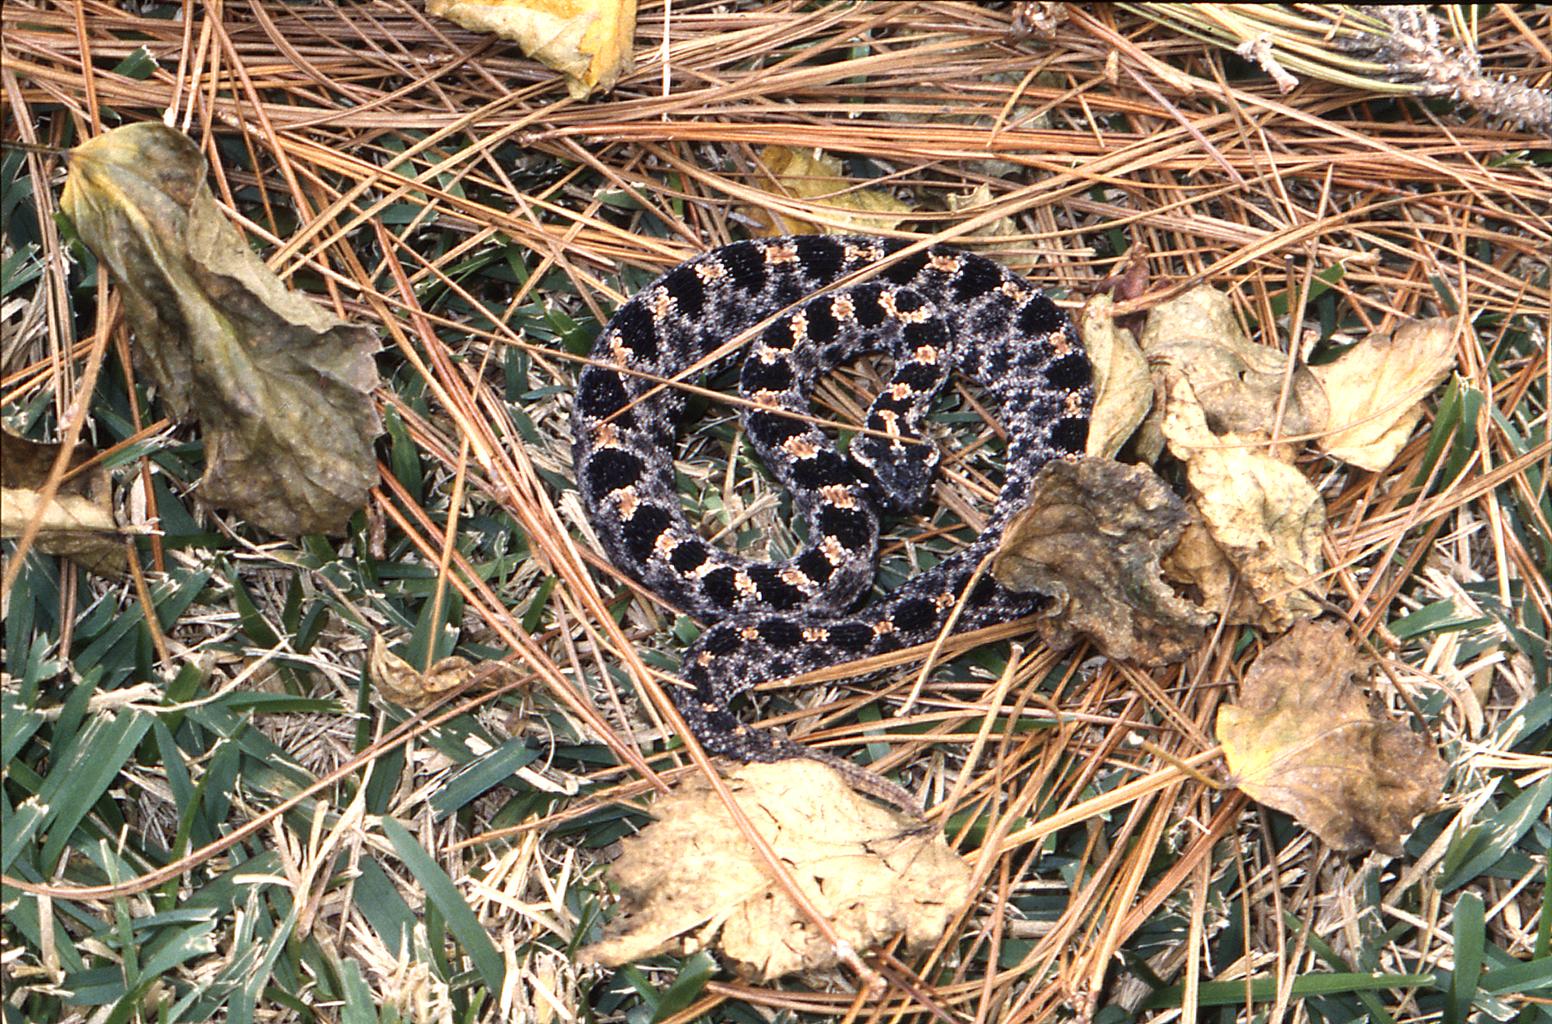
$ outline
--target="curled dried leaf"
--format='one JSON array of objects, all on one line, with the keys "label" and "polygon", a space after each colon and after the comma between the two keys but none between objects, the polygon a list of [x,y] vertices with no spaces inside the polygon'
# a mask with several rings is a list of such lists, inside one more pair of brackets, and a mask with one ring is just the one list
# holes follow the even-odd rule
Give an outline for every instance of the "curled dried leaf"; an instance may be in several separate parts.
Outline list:
[{"label": "curled dried leaf", "polygon": [[1307,368],[1298,365],[1289,372],[1287,353],[1251,342],[1237,322],[1229,296],[1206,286],[1196,288],[1152,309],[1139,341],[1150,362],[1164,367],[1166,380],[1182,374],[1188,381],[1213,433],[1270,437],[1285,385],[1288,393],[1278,428],[1278,436],[1312,434],[1327,422],[1326,396]]},{"label": "curled dried leaf", "polygon": [[445,694],[467,683],[483,681],[494,683],[495,673],[484,671],[484,667],[458,655],[440,659],[424,671],[418,670],[402,658],[391,652],[381,637],[374,634],[368,658],[369,673],[379,692],[390,701],[412,710],[417,710],[437,704]]},{"label": "curled dried leaf", "polygon": [[373,331],[341,322],[305,296],[290,292],[253,252],[218,207],[205,182],[206,168],[202,154],[189,138],[158,123],[140,123],[106,133],[74,149],[61,204],[82,237],[112,271],[138,344],[138,354],[174,417],[201,423],[208,463],[200,494],[209,503],[232,509],[266,530],[283,535],[341,532],[378,477],[371,443],[381,428],[371,395],[378,379],[372,356],[378,345]]},{"label": "curled dried leaf", "polygon": [[823,219],[794,216],[761,206],[747,207],[746,212],[756,223],[755,233],[768,236],[846,232],[874,233],[893,229],[912,216],[913,210],[886,190],[877,188],[859,188],[843,174],[840,160],[812,151],[770,144],[761,151],[758,178],[763,188],[776,195],[802,200],[811,200]]},{"label": "curled dried leaf", "polygon": [[1092,366],[1095,395],[1088,436],[1086,454],[1091,457],[1111,458],[1118,452],[1142,422],[1153,402],[1154,388],[1145,358],[1131,332],[1117,324],[1112,312],[1114,301],[1109,295],[1097,295],[1085,303],[1077,322]]},{"label": "curled dried leaf", "polygon": [[1213,616],[1175,594],[1161,578],[1160,557],[1175,545],[1187,517],[1183,504],[1149,468],[1090,458],[1075,462],[1055,461],[1041,468],[1032,485],[1029,506],[1011,522],[990,570],[1000,583],[1013,589],[1050,594],[1054,602],[1037,626],[1049,644],[1062,649],[1082,634],[1107,656],[1156,666],[1181,660],[1197,647]]},{"label": "curled dried leaf", "polygon": [[1321,450],[1345,462],[1373,472],[1384,469],[1397,457],[1423,413],[1421,400],[1447,377],[1454,365],[1455,320],[1446,318],[1404,322],[1394,333],[1360,341],[1333,362],[1310,369],[1323,388],[1330,407],[1329,424],[1317,443]]},{"label": "curled dried leaf", "polygon": [[[984,182],[964,194],[949,194],[945,196],[946,208],[951,212],[961,214],[966,220],[992,206],[994,199],[990,186]],[[1019,229],[1012,217],[1004,216],[985,226],[973,234],[960,236],[955,241],[955,246],[972,247],[978,243],[987,244],[1004,244],[1004,240],[1018,234]]]},{"label": "curled dried leaf", "polygon": [[[1170,382],[1162,430],[1173,454],[1185,463],[1193,501],[1206,532],[1190,531],[1187,549],[1169,562],[1172,573],[1199,586],[1210,609],[1235,621],[1248,621],[1272,632],[1286,630],[1293,622],[1318,615],[1323,588],[1320,544],[1326,520],[1325,508],[1317,491],[1296,468],[1266,453],[1264,444],[1234,434],[1214,435],[1187,379],[1178,376]],[[1230,605],[1229,597],[1235,581],[1253,603]],[[1219,552],[1221,560],[1203,545],[1208,541]]]},{"label": "curled dried leaf", "polygon": [[[614,966],[677,948],[687,953],[714,942],[744,975],[763,982],[796,972],[825,973],[839,966],[835,953],[771,879],[707,782],[696,778],[657,801],[652,810],[657,821],[623,842],[621,855],[609,869],[610,881],[620,889],[620,906],[602,941],[582,951],[584,960]],[[789,869],[798,886],[853,948],[864,949],[903,933],[907,949],[920,949],[936,941],[971,895],[972,870],[935,832],[922,832],[917,822],[857,795],[833,769],[813,761],[793,760],[770,764],[745,764],[728,781],[745,814]]]},{"label": "curled dried leaf", "polygon": [[569,95],[576,99],[611,90],[621,75],[631,71],[637,0],[427,0],[428,13],[446,18],[472,31],[488,32],[517,43],[524,53],[565,76]]},{"label": "curled dried leaf", "polygon": [[[113,512],[111,479],[101,464],[64,479],[48,503],[43,502],[43,490],[62,445],[37,442],[6,432],[0,438],[0,537],[19,537],[41,509],[42,520],[33,545],[42,553],[67,557],[91,571],[108,576],[125,572],[127,558],[120,528]],[[88,445],[78,445],[69,455],[66,474],[90,460],[95,453]]]},{"label": "curled dried leaf", "polygon": [[1336,624],[1302,623],[1266,647],[1246,675],[1237,705],[1220,707],[1216,731],[1236,786],[1253,799],[1292,815],[1333,848],[1346,852],[1376,850],[1398,856],[1415,819],[1437,804],[1448,768],[1428,738],[1376,711],[1359,686],[1369,667]]}]

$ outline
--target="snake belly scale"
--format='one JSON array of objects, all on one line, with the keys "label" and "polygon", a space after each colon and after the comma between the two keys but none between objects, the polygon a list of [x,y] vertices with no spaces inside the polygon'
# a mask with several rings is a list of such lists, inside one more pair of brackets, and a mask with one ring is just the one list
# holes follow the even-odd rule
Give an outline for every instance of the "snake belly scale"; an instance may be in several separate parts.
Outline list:
[{"label": "snake belly scale", "polygon": [[[729,703],[758,683],[933,641],[1010,518],[1022,509],[1034,472],[1052,458],[1075,458],[1084,448],[1091,402],[1090,367],[1071,321],[1031,283],[989,259],[944,246],[923,250],[859,275],[904,247],[902,242],[862,236],[800,236],[733,243],[689,260],[657,279],[620,308],[598,339],[591,363],[580,374],[573,412],[574,459],[579,491],[598,538],[615,565],[671,604],[712,625],[687,649],[673,698],[705,750],[747,762],[820,756],[777,731],[748,727],[731,712]],[[707,542],[685,518],[675,488],[672,452],[686,400],[651,378],[673,378],[728,340],[769,319],[749,344],[709,369],[741,361],[742,420],[747,438],[807,524],[808,545],[785,562],[750,561]],[[1004,484],[986,526],[973,542],[884,597],[856,608],[871,584],[881,511],[906,512],[924,503],[939,454],[920,432],[934,397],[956,370],[982,384],[1008,437]],[[822,375],[868,352],[889,355],[895,369],[845,454],[809,421],[808,394]],[[954,631],[1006,622],[1040,609],[1045,597],[1007,590],[984,573],[965,598]]]}]

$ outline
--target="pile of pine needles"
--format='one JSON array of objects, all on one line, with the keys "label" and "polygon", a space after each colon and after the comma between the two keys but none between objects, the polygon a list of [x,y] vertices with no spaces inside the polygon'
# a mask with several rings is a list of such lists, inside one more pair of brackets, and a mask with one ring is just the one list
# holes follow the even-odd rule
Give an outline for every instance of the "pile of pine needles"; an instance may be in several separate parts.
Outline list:
[{"label": "pile of pine needles", "polygon": [[[1552,996],[1546,882],[1552,527],[1547,483],[1552,155],[1545,137],[1455,101],[1308,73],[1287,93],[1256,54],[1150,10],[1055,5],[1049,31],[1014,34],[1011,8],[930,3],[644,5],[633,72],[609,96],[573,101],[556,75],[502,43],[430,18],[409,0],[355,6],[11,1],[3,9],[3,411],[7,430],[48,440],[77,416],[115,474],[127,511],[158,528],[140,539],[128,582],[32,553],[6,596],[3,799],[6,827],[3,949],[5,1020],[106,1020],[767,1020],[780,1011],[867,1020],[1048,1020],[1073,1011],[1115,1022],[1174,1008],[1185,1019],[1254,1012],[1274,1021],[1533,1016]],[[1250,629],[1222,629],[1182,666],[1150,672],[1072,652],[1031,650],[1001,688],[1008,647],[950,648],[908,716],[892,715],[916,682],[911,664],[876,682],[777,689],[759,710],[809,742],[873,755],[935,799],[955,795],[944,822],[985,883],[938,947],[916,958],[878,958],[887,986],[860,994],[846,983],[756,987],[717,976],[704,953],[607,973],[573,962],[611,911],[601,871],[613,843],[645,823],[646,797],[694,769],[658,719],[648,691],[667,680],[693,627],[634,589],[596,555],[570,481],[568,411],[579,358],[612,310],[657,272],[704,248],[748,235],[762,208],[825,218],[827,201],[773,191],[762,161],[779,144],[840,158],[848,188],[886,189],[912,211],[899,233],[976,245],[1075,306],[1134,258],[1147,270],[1134,313],[1204,281],[1231,293],[1253,337],[1317,361],[1403,317],[1465,314],[1475,332],[1413,441],[1383,474],[1305,461],[1328,506],[1329,612],[1383,657],[1382,698],[1418,708],[1453,766],[1444,805],[1420,824],[1403,859],[1338,857],[1291,823],[1178,766],[1214,749],[1213,716],[1262,640]],[[198,436],[168,423],[135,371],[113,287],[55,214],[66,149],[110,126],[161,118],[189,132],[210,158],[212,187],[278,272],[343,315],[382,328],[382,482],[348,536],[279,543],[198,504]],[[745,457],[727,409],[713,407],[680,451],[686,507],[735,548],[759,554],[790,544],[780,492]],[[374,635],[418,665],[455,653],[508,664],[498,689],[458,693],[418,714],[372,698],[361,667]],[[1552,10],[1501,4],[1460,27],[1485,72],[1540,90],[1552,83]],[[894,525],[880,578],[897,582],[979,505],[996,459],[953,461],[933,515]],[[820,415],[854,419],[872,378],[862,366],[821,389]],[[996,432],[967,399],[938,417],[944,443],[973,448]],[[989,720],[992,740],[971,764],[963,756]]]}]

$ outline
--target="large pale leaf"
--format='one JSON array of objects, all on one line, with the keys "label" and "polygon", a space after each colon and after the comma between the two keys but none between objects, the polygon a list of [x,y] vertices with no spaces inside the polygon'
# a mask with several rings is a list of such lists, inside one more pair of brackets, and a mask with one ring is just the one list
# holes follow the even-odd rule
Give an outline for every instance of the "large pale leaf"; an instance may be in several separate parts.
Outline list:
[{"label": "large pale leaf", "polygon": [[774,145],[763,148],[760,157],[759,184],[773,194],[791,199],[810,200],[825,215],[823,220],[793,216],[762,205],[752,205],[745,210],[758,226],[756,233],[771,236],[833,232],[874,233],[893,229],[914,214],[912,208],[882,188],[856,188],[856,183],[844,176],[839,159],[810,150]]},{"label": "large pale leaf", "polygon": [[1117,324],[1111,311],[1115,301],[1108,295],[1096,295],[1085,304],[1078,318],[1078,326],[1092,367],[1095,396],[1086,449],[1087,456],[1103,458],[1113,458],[1137,429],[1153,404],[1154,388],[1146,360],[1131,331]]},{"label": "large pale leaf", "polygon": [[[745,975],[765,981],[791,973],[829,971],[837,967],[836,950],[827,944],[775,884],[706,781],[697,778],[658,800],[652,811],[658,821],[622,843],[622,854],[609,869],[610,882],[619,888],[621,904],[602,941],[584,951],[585,959],[615,966],[673,949],[688,951],[714,941]],[[937,940],[971,895],[971,869],[935,832],[921,832],[918,823],[859,796],[833,769],[807,760],[741,766],[728,782],[755,828],[767,839],[807,897],[854,949],[870,948],[903,932],[907,949],[920,949]]]},{"label": "large pale leaf", "polygon": [[1455,323],[1448,318],[1404,322],[1393,334],[1366,338],[1331,363],[1311,369],[1324,389],[1331,411],[1326,433],[1319,440],[1320,449],[1345,462],[1372,471],[1383,470],[1395,459],[1423,414],[1421,400],[1447,376],[1454,364]]},{"label": "large pale leaf", "polygon": [[1397,856],[1415,818],[1437,804],[1447,768],[1427,737],[1375,710],[1359,685],[1367,672],[1367,661],[1357,653],[1339,625],[1304,622],[1266,647],[1244,678],[1238,703],[1220,708],[1216,728],[1235,785],[1256,801],[1293,815],[1330,846],[1349,853],[1374,849]]},{"label": "large pale leaf", "polygon": [[1264,442],[1233,433],[1214,434],[1188,380],[1178,375],[1170,379],[1162,431],[1172,453],[1184,462],[1197,517],[1166,564],[1175,575],[1199,586],[1205,604],[1232,622],[1249,622],[1277,632],[1318,613],[1323,592],[1321,542],[1327,514],[1318,492],[1298,469],[1269,454]]},{"label": "large pale leaf", "polygon": [[213,505],[229,508],[269,531],[285,535],[341,531],[378,476],[371,445],[381,426],[370,394],[378,382],[372,355],[378,344],[372,330],[344,323],[304,296],[288,291],[221,212],[207,186],[205,159],[189,138],[158,123],[141,123],[110,131],[74,149],[62,204],[83,239],[112,271],[137,341],[140,361],[149,371],[166,406],[178,420],[198,420],[204,434],[207,466],[200,496]]},{"label": "large pale leaf", "polygon": [[1300,366],[1288,367],[1288,354],[1251,341],[1240,326],[1228,295],[1206,286],[1195,288],[1151,310],[1139,341],[1150,363],[1165,367],[1166,376],[1185,375],[1210,427],[1216,434],[1233,433],[1246,437],[1270,437],[1281,404],[1281,419],[1277,421],[1279,436],[1308,435],[1322,428],[1327,420],[1326,396],[1307,368]]},{"label": "large pale leaf", "polygon": [[570,96],[581,99],[596,91],[608,91],[631,66],[637,0],[428,0],[427,11],[475,31],[489,32],[518,43],[525,53],[565,76]]}]

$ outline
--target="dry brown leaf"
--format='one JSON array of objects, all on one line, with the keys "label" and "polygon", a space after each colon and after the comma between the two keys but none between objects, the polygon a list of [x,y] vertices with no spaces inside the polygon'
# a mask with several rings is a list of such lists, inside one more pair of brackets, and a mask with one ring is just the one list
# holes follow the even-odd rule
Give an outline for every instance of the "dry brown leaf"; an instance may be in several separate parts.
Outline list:
[{"label": "dry brown leaf", "polygon": [[418,670],[405,660],[390,651],[382,637],[374,634],[368,658],[368,669],[375,686],[385,698],[408,709],[417,710],[436,704],[446,693],[476,679],[476,675],[487,675],[482,666],[458,655],[437,660],[425,671]]},{"label": "dry brown leaf", "polygon": [[372,356],[378,345],[373,331],[341,322],[305,296],[288,291],[220,211],[205,182],[206,166],[200,150],[184,135],[155,122],[123,126],[74,149],[61,205],[84,240],[112,270],[139,346],[139,354],[174,417],[199,420],[205,440],[207,466],[201,490],[204,501],[234,510],[262,528],[281,535],[341,532],[378,477],[372,442],[381,429],[371,394],[378,380]]},{"label": "dry brown leaf", "polygon": [[[688,952],[715,942],[742,974],[763,982],[797,972],[829,972],[838,966],[835,953],[770,877],[705,779],[692,779],[656,802],[652,812],[658,820],[622,843],[622,853],[608,871],[620,893],[620,905],[601,942],[582,951],[585,960],[615,966],[675,948]],[[831,768],[809,760],[740,766],[727,780],[745,813],[787,867],[799,887],[851,947],[862,950],[904,933],[907,949],[920,949],[937,940],[971,895],[972,870],[935,832],[920,832],[919,823],[861,797]]]},{"label": "dry brown leaf", "polygon": [[[1189,381],[1213,433],[1269,437],[1287,375],[1288,354],[1250,341],[1240,326],[1227,295],[1205,286],[1196,288],[1152,309],[1138,341],[1150,363],[1164,367],[1166,378],[1182,373]],[[1306,367],[1295,367],[1287,383],[1289,393],[1279,427],[1279,436],[1313,434],[1328,421],[1325,394]]]},{"label": "dry brown leaf", "polygon": [[565,76],[569,95],[579,100],[597,91],[607,92],[632,66],[632,49],[637,7],[636,0],[427,0],[428,13],[447,18],[469,30],[491,33],[517,43],[524,53]]},{"label": "dry brown leaf", "polygon": [[1086,302],[1079,316],[1079,330],[1092,365],[1095,396],[1085,453],[1090,457],[1111,458],[1118,452],[1142,422],[1153,402],[1154,388],[1146,361],[1131,332],[1116,324],[1112,311],[1115,301],[1108,295],[1097,295]]},{"label": "dry brown leaf", "polygon": [[1428,738],[1377,712],[1360,687],[1368,667],[1337,625],[1304,622],[1265,648],[1245,677],[1238,705],[1220,707],[1216,729],[1235,785],[1253,799],[1294,816],[1332,848],[1349,853],[1374,849],[1397,856],[1414,820],[1438,803],[1447,768]]},{"label": "dry brown leaf", "polygon": [[1185,463],[1193,500],[1209,538],[1235,573],[1236,584],[1255,604],[1228,606],[1230,582],[1215,558],[1201,547],[1203,536],[1193,531],[1187,551],[1167,562],[1172,572],[1200,587],[1208,607],[1233,622],[1248,621],[1273,632],[1287,629],[1293,622],[1318,615],[1322,591],[1320,543],[1326,520],[1324,506],[1317,491],[1296,468],[1266,454],[1264,445],[1232,433],[1217,436],[1208,428],[1206,416],[1184,376],[1170,380],[1162,431],[1173,454]]},{"label": "dry brown leaf", "polygon": [[875,188],[859,188],[843,175],[840,160],[811,151],[770,144],[761,151],[758,178],[764,189],[782,197],[813,201],[813,205],[823,208],[824,221],[793,216],[763,207],[747,207],[746,212],[756,223],[755,234],[769,236],[853,232],[874,233],[893,229],[913,215],[914,211],[887,191]]},{"label": "dry brown leaf", "polygon": [[[949,212],[961,214],[965,220],[980,213],[993,204],[994,198],[989,185],[983,182],[965,194],[949,194],[944,198]],[[1011,216],[1004,216],[981,228],[974,233],[957,237],[954,244],[961,247],[974,247],[977,243],[995,245],[1003,244],[1005,240],[1018,234],[1018,227]]]},{"label": "dry brown leaf", "polygon": [[1032,484],[1030,506],[1010,523],[991,570],[1000,583],[1013,589],[1051,594],[1055,601],[1037,627],[1051,646],[1064,649],[1081,633],[1106,655],[1150,666],[1180,661],[1197,648],[1213,616],[1175,594],[1160,578],[1160,557],[1174,546],[1187,517],[1183,504],[1147,466],[1126,466],[1104,459],[1088,458],[1076,462],[1054,461],[1041,468]]},{"label": "dry brown leaf", "polygon": [[1345,462],[1373,472],[1386,468],[1396,458],[1423,413],[1421,400],[1445,379],[1455,364],[1455,320],[1445,318],[1404,322],[1393,334],[1370,338],[1357,344],[1332,363],[1310,369],[1324,389],[1330,409],[1327,431],[1317,442],[1321,450]]},{"label": "dry brown leaf", "polygon": [[[61,483],[50,502],[42,506],[42,520],[33,545],[43,553],[70,558],[87,569],[105,575],[121,575],[127,567],[122,531],[113,515],[111,479],[101,464]],[[57,443],[34,442],[5,431],[0,437],[0,531],[4,538],[20,537],[40,507],[43,489],[61,446]],[[95,454],[89,446],[79,444],[69,457],[69,469],[82,464]]]}]

